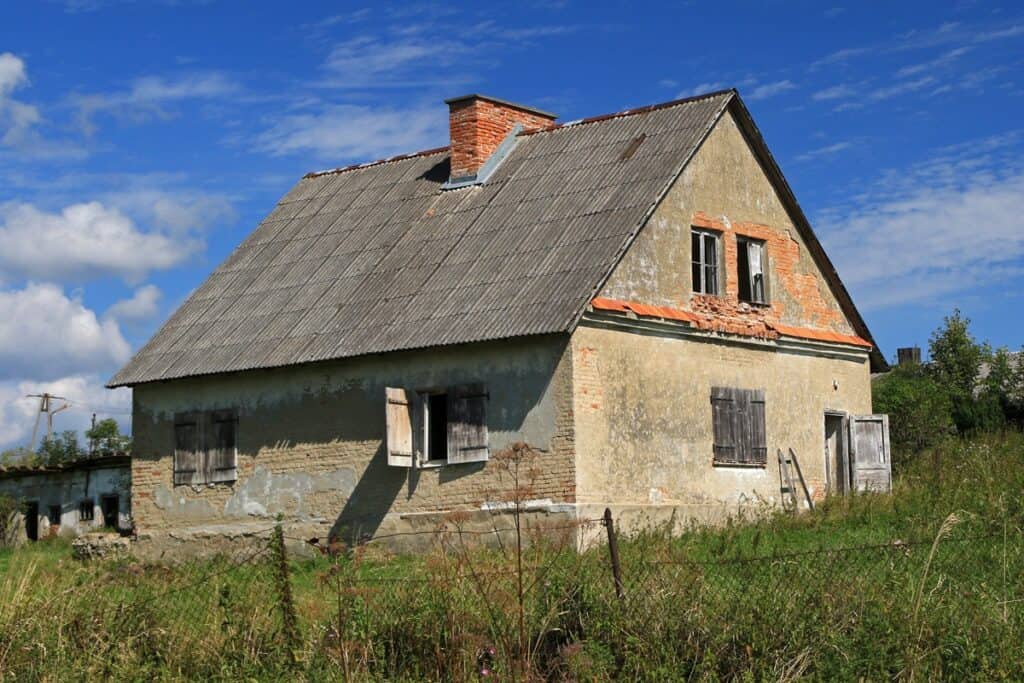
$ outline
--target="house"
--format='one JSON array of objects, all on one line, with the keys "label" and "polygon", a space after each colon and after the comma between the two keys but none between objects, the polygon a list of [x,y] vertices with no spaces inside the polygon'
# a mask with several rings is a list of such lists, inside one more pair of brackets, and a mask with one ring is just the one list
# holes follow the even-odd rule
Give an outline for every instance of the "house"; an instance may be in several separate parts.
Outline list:
[{"label": "house", "polygon": [[73,537],[91,531],[127,532],[131,529],[130,490],[130,457],[125,454],[106,454],[51,466],[37,466],[17,465],[0,468],[0,496],[18,502],[21,511],[11,524],[1,524],[8,536],[0,540],[0,545],[32,541],[54,536]]},{"label": "house", "polygon": [[133,514],[143,546],[162,548],[190,541],[211,545],[264,527],[281,513],[296,535],[412,539],[406,532],[432,529],[448,512],[493,510],[494,492],[507,485],[491,456],[519,441],[541,452],[529,514],[568,522],[596,517],[607,505],[624,525],[664,518],[713,520],[781,502],[779,452],[793,450],[813,496],[848,487],[884,486],[889,481],[882,420],[870,414],[870,372],[886,363],[736,91],[730,90],[560,125],[551,113],[477,94],[450,100],[450,147],[306,175],[107,385],[134,389]]}]

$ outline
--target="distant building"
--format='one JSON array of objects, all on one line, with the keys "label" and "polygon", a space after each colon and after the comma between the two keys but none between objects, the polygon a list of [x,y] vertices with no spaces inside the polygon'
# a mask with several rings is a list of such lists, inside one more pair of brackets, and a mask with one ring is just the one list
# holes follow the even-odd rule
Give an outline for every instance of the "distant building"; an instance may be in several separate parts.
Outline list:
[{"label": "distant building", "polygon": [[52,536],[74,537],[86,532],[107,529],[114,533],[130,530],[130,498],[131,476],[130,458],[126,453],[83,459],[57,466],[19,466],[0,468],[0,496],[10,496],[21,503],[22,511],[9,529],[10,541],[16,542],[33,541]]}]

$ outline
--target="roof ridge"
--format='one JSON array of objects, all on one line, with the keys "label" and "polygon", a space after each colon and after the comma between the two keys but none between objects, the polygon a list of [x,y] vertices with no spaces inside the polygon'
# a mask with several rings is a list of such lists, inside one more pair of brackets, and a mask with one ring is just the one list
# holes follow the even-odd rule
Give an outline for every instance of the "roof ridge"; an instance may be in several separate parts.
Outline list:
[{"label": "roof ridge", "polygon": [[737,95],[738,91],[734,88],[728,88],[679,99],[619,111],[556,124],[541,128],[522,132],[518,136],[526,136],[571,127],[631,116],[672,107],[729,94]]},{"label": "roof ridge", "polygon": [[[737,94],[737,90],[733,88],[728,88],[683,98],[668,101],[575,120],[565,123],[556,123],[548,126],[519,133],[520,137],[571,127],[641,114],[727,94]],[[302,177],[305,179],[346,172],[379,165],[448,151],[451,146],[443,146],[351,165],[307,173]]]},{"label": "roof ridge", "polygon": [[450,146],[443,146],[419,151],[411,153],[398,155],[368,162],[364,162],[336,168],[306,173],[302,179],[306,179],[345,172],[418,157],[444,152],[449,150]]}]

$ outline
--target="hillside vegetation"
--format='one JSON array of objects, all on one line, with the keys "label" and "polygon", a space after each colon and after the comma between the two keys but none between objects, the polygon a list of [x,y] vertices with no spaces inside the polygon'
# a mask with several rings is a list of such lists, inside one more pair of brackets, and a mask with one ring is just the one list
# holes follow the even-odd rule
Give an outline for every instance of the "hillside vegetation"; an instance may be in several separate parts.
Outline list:
[{"label": "hillside vegetation", "polygon": [[1024,631],[1024,511],[1024,439],[1018,432],[963,440],[951,438],[914,458],[897,477],[894,494],[831,499],[810,514],[775,514],[759,521],[736,520],[721,529],[693,529],[673,538],[656,529],[633,539],[620,539],[622,595],[618,597],[605,545],[580,554],[556,540],[529,544],[521,554],[461,544],[457,518],[437,542],[446,549],[424,557],[389,558],[373,545],[282,565],[267,537],[256,539],[236,557],[173,566],[144,566],[128,561],[83,564],[71,559],[68,546],[52,541],[0,554],[0,672],[10,680],[158,679],[453,680],[784,680],[793,679],[1024,680],[1020,645]]}]

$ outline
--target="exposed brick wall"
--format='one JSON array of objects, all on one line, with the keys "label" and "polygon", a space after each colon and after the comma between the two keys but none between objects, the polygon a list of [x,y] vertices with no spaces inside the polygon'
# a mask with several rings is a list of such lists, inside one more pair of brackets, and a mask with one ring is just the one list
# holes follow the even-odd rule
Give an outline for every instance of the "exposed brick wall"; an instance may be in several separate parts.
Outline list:
[{"label": "exposed brick wall", "polygon": [[456,179],[475,174],[517,123],[529,130],[545,127],[553,122],[553,117],[545,116],[533,112],[475,96],[450,103],[451,173],[451,178]]},{"label": "exposed brick wall", "polygon": [[[699,315],[698,327],[733,334],[743,334],[770,338],[778,336],[768,325],[783,321],[788,313],[811,327],[850,333],[849,327],[840,311],[824,299],[819,288],[820,280],[816,273],[801,272],[798,267],[800,259],[800,245],[793,239],[788,231],[752,222],[728,222],[714,219],[698,210],[691,219],[692,226],[720,232],[724,258],[720,265],[725,271],[725,289],[721,296],[692,293],[689,302],[689,310]],[[768,259],[766,270],[771,286],[784,288],[787,298],[769,288],[769,305],[752,304],[740,301],[737,263],[738,237],[747,237],[764,241]],[[800,309],[787,312],[786,299]]]}]

